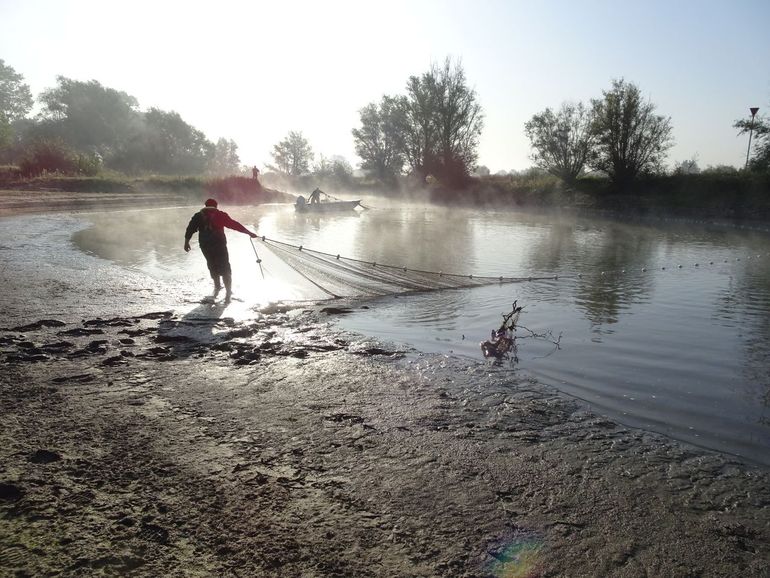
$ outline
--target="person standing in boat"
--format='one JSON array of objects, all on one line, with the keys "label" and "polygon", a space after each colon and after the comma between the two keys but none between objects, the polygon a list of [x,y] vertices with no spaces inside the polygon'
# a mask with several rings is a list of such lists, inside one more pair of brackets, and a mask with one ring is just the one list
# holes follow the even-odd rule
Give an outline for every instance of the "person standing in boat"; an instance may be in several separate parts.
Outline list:
[{"label": "person standing in boat", "polygon": [[232,296],[232,279],[226,235],[224,229],[229,228],[246,234],[253,238],[258,236],[233,219],[225,212],[218,210],[218,202],[214,199],[207,199],[204,208],[193,215],[187,227],[185,234],[184,251],[190,252],[190,239],[198,231],[200,248],[206,260],[208,269],[214,283],[214,299],[220,293],[223,283],[226,291],[225,301],[229,302]]},{"label": "person standing in boat", "polygon": [[312,204],[319,203],[320,201],[320,196],[323,192],[318,188],[316,188],[310,195],[308,201]]}]

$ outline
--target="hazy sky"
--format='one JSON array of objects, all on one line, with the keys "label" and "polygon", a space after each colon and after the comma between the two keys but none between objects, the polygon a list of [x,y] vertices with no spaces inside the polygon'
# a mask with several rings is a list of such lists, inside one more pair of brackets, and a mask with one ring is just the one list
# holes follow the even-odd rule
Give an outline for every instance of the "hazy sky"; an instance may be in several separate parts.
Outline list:
[{"label": "hazy sky", "polygon": [[760,115],[770,110],[770,0],[653,0],[639,1],[603,0],[445,0],[330,0],[220,1],[0,0],[0,57],[25,78],[35,96],[55,84],[57,74],[82,81],[94,80],[137,97],[142,109],[153,107],[175,111],[214,141],[221,137],[236,140],[243,164],[263,166],[271,161],[271,148],[292,130],[302,131],[317,154],[343,156],[357,166],[350,129],[359,125],[359,109],[384,95],[405,94],[406,80],[450,56],[460,60],[486,114],[478,161],[493,171],[528,168],[530,149],[522,127],[533,114],[566,101],[586,101],[600,96],[615,77],[633,81],[657,106],[658,113],[671,117],[676,141],[669,163],[695,157],[701,167],[716,164],[743,165],[748,137],[737,137],[732,125],[737,118],[749,117],[749,106],[760,106]]}]

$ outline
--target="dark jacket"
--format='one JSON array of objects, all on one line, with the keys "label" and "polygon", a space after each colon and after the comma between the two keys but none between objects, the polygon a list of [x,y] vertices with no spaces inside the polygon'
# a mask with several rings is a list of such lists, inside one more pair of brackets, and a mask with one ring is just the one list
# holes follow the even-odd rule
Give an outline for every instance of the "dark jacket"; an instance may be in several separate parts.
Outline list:
[{"label": "dark jacket", "polygon": [[203,247],[221,245],[226,245],[225,227],[247,234],[252,234],[243,225],[231,218],[228,214],[213,207],[205,207],[193,215],[187,227],[185,234],[185,240],[187,243],[195,232],[199,232],[199,245]]}]

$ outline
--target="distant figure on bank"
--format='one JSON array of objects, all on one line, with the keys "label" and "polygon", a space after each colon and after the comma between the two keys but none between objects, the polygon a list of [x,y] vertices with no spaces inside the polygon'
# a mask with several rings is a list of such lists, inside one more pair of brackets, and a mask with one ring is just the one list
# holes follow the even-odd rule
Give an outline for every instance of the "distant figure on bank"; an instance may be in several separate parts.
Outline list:
[{"label": "distant figure on bank", "polygon": [[258,179],[259,173],[260,172],[258,168],[255,165],[252,169],[252,175],[253,179]]},{"label": "distant figure on bank", "polygon": [[214,283],[214,299],[221,290],[223,282],[226,292],[225,301],[229,302],[232,296],[232,281],[227,242],[224,228],[226,227],[246,234],[253,238],[258,236],[251,232],[241,224],[233,219],[226,213],[218,210],[216,199],[207,199],[203,209],[193,215],[186,229],[184,248],[186,252],[190,251],[190,239],[194,233],[199,232],[199,245],[206,260],[209,271]]}]

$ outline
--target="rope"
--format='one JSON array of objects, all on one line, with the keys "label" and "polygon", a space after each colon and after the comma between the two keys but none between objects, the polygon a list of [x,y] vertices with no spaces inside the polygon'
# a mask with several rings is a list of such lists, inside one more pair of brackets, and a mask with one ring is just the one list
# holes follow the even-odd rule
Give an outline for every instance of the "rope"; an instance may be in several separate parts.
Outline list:
[{"label": "rope", "polygon": [[265,278],[264,272],[262,266],[262,262],[258,255],[255,247],[253,243],[253,239],[251,238],[250,237],[250,242],[255,254],[257,265],[258,263],[259,267],[263,280]]},{"label": "rope", "polygon": [[420,292],[495,284],[551,279],[558,279],[556,275],[539,277],[531,276],[524,277],[477,275],[418,269],[343,256],[261,236],[260,240],[291,268],[312,284],[334,298],[357,295],[378,296],[411,292]]},{"label": "rope", "polygon": [[[579,280],[586,276],[582,273],[564,275],[556,274],[533,276],[499,276],[447,273],[441,271],[418,269],[343,256],[281,241],[263,236],[258,239],[275,252],[291,268],[312,284],[335,299],[349,294],[348,290],[353,289],[364,295],[384,295],[418,291],[430,291],[451,288],[470,287],[482,285],[567,279]],[[673,266],[643,267],[639,271],[667,270],[684,269],[683,264]],[[597,272],[602,277],[628,273],[624,268]],[[714,260],[702,263],[695,263],[693,267],[702,269],[701,265],[714,265]],[[751,255],[743,258],[748,261],[752,259]],[[756,260],[764,255],[756,254]],[[724,259],[725,264],[733,260]],[[739,256],[734,262],[742,261]]]},{"label": "rope", "polygon": [[304,253],[320,255],[336,259],[398,271],[408,272],[452,278],[465,279],[473,279],[485,282],[516,282],[554,279],[555,275],[535,277],[534,276],[520,277],[490,276],[479,276],[471,274],[447,273],[440,271],[434,271],[410,268],[405,266],[401,266],[379,263],[354,258],[307,248],[301,245],[294,245],[273,239],[267,238],[263,236],[259,239],[267,245],[278,245],[295,249]]}]

